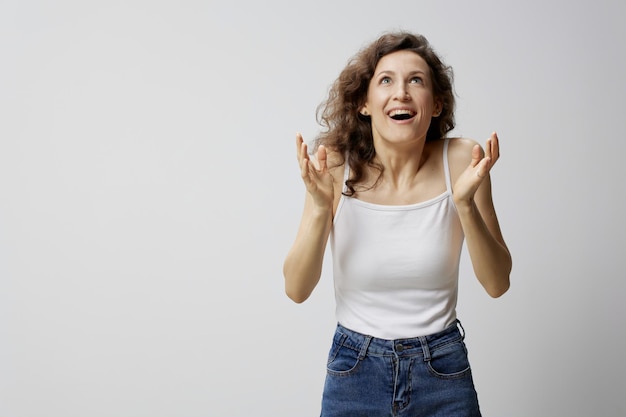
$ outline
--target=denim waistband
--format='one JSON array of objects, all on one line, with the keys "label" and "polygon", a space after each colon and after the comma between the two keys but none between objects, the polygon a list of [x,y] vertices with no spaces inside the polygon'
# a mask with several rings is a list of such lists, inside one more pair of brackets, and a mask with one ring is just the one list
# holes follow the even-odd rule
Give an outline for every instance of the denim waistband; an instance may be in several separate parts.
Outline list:
[{"label": "denim waistband", "polygon": [[335,342],[359,352],[360,356],[369,355],[382,355],[405,356],[422,355],[429,356],[429,352],[450,343],[456,342],[464,339],[465,334],[462,326],[458,318],[453,324],[441,331],[431,335],[402,339],[390,340],[377,338],[359,333],[346,328],[337,323],[337,328],[334,336]]}]

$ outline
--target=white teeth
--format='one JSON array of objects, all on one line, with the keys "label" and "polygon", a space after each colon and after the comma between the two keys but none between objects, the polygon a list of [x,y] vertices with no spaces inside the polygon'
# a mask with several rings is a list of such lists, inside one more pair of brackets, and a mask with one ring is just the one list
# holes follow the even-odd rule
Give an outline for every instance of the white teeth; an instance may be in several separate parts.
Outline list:
[{"label": "white teeth", "polygon": [[389,112],[389,116],[392,117],[394,116],[407,114],[412,116],[412,115],[416,114],[412,111],[407,109],[396,109]]}]

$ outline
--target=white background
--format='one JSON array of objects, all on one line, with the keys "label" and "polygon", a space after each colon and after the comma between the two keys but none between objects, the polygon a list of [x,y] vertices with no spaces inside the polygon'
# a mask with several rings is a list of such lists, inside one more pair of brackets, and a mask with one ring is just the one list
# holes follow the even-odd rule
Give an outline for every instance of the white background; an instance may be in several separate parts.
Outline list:
[{"label": "white background", "polygon": [[317,416],[328,348],[334,327],[334,302],[328,264],[319,287],[305,304],[295,305],[283,293],[282,261],[296,233],[304,194],[295,159],[294,134],[299,131],[312,140],[319,130],[314,112],[349,56],[387,30],[404,29],[424,34],[455,72],[458,105],[456,134],[484,141],[494,129],[501,137],[502,157],[492,172],[495,204],[514,262],[511,290],[499,300],[490,299],[475,280],[465,254],[462,261],[458,314],[464,325],[484,416],[626,416],[624,249],[626,245],[623,160],[626,81],[624,6],[621,1],[369,1],[149,1],[0,1],[0,417]]}]

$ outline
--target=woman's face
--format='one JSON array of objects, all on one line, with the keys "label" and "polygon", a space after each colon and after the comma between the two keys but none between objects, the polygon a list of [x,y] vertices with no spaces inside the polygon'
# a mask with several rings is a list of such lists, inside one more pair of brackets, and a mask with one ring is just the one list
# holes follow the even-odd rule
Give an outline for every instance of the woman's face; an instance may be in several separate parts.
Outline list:
[{"label": "woman's face", "polygon": [[386,55],[379,60],[369,85],[366,102],[360,112],[371,116],[372,133],[375,141],[403,142],[412,140],[425,138],[432,117],[438,115],[441,111],[441,103],[433,97],[433,91],[429,67],[422,57],[414,52],[406,50],[401,50]]}]

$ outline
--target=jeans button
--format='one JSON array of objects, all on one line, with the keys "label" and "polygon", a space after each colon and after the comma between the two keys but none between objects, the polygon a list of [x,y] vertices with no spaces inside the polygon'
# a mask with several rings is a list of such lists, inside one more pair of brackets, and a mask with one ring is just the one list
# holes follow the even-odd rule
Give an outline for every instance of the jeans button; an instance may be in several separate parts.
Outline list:
[{"label": "jeans button", "polygon": [[404,350],[404,346],[401,344],[397,344],[396,347],[396,351],[398,352],[402,352]]}]

